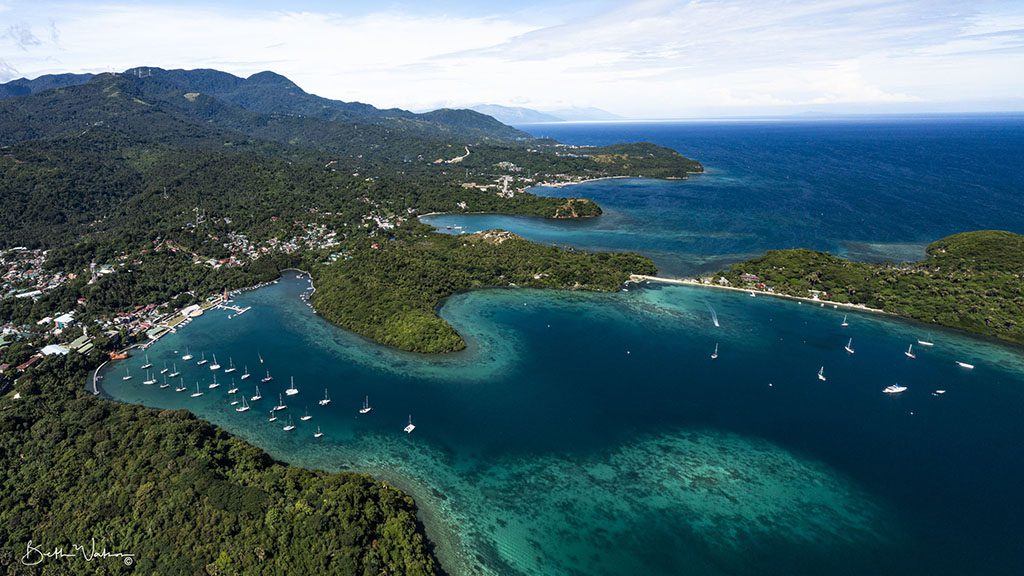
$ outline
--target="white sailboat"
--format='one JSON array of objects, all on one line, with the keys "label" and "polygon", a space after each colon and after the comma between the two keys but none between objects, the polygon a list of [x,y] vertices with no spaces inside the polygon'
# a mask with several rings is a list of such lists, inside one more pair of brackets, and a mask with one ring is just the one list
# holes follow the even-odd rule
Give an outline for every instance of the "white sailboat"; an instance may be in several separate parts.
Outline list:
[{"label": "white sailboat", "polygon": [[197,366],[201,366],[207,364],[208,362],[209,361],[205,359],[205,352],[203,352],[201,358],[202,359],[196,362]]},{"label": "white sailboat", "polygon": [[242,405],[236,408],[236,412],[245,412],[249,410],[250,408],[246,401],[246,400],[243,394],[242,399]]},{"label": "white sailboat", "polygon": [[273,407],[272,411],[279,411],[284,410],[288,407],[283,403],[283,399],[281,395],[279,393],[279,404]]},{"label": "white sailboat", "polygon": [[712,358],[710,359],[717,359],[718,357],[718,353],[719,345],[720,344],[716,343],[715,348],[713,352],[710,357]]},{"label": "white sailboat", "polygon": [[202,393],[199,388],[199,383],[197,380],[196,387],[196,392],[190,395],[193,398],[199,397],[203,395],[203,391]]},{"label": "white sailboat", "polygon": [[917,341],[919,345],[927,347],[933,347],[934,343],[930,341],[922,340],[918,339],[920,340]]},{"label": "white sailboat", "polygon": [[913,352],[912,348],[913,344],[910,344],[907,351],[904,353],[907,357],[911,359],[915,359],[917,357],[916,356]]},{"label": "white sailboat", "polygon": [[328,396],[328,391],[325,387],[325,393],[324,398],[319,401],[319,405],[324,406],[329,405],[331,401],[329,397]]},{"label": "white sailboat", "polygon": [[188,361],[193,359],[194,357],[190,352],[187,346],[186,348],[186,354],[180,358],[184,361]]},{"label": "white sailboat", "polygon": [[843,320],[841,324],[841,327],[845,327],[849,326],[847,319],[847,315],[844,314],[844,316]]},{"label": "white sailboat", "polygon": [[214,374],[213,377],[213,382],[209,384],[208,388],[213,389],[217,388],[221,385],[217,382],[216,378],[216,374]]},{"label": "white sailboat", "polygon": [[408,423],[403,429],[404,432],[408,433],[412,433],[416,427],[412,422],[411,415],[409,415],[409,418]]},{"label": "white sailboat", "polygon": [[299,392],[297,388],[295,388],[294,381],[294,377],[291,377],[291,381],[290,386],[285,392],[286,395],[291,396],[297,395]]},{"label": "white sailboat", "polygon": [[284,425],[283,430],[287,432],[291,431],[295,429],[295,425],[293,423],[291,416],[289,416],[289,422],[285,427]]},{"label": "white sailboat", "polygon": [[242,380],[249,379],[247,378],[251,377],[246,365],[244,372],[240,378]]},{"label": "white sailboat", "polygon": [[270,414],[270,416],[268,420],[269,422],[273,422],[277,421],[278,418],[277,417],[275,411],[272,410]]},{"label": "white sailboat", "polygon": [[824,367],[822,366],[819,370],[817,374],[817,378],[821,381],[826,381],[827,379],[824,374]]},{"label": "white sailboat", "polygon": [[898,394],[907,391],[908,387],[897,384],[893,384],[895,385],[890,385],[883,389],[883,392],[887,394]]},{"label": "white sailboat", "polygon": [[153,376],[151,372],[147,372],[147,379],[142,383],[145,385],[152,385],[156,383],[157,382],[155,378]]},{"label": "white sailboat", "polygon": [[182,392],[186,390],[186,386],[184,385],[183,378],[181,378],[179,382],[179,386],[175,388],[175,392]]},{"label": "white sailboat", "polygon": [[266,375],[265,377],[261,379],[261,382],[265,383],[273,380],[273,378],[270,374],[269,370],[267,370]]},{"label": "white sailboat", "polygon": [[236,369],[234,365],[233,364],[233,359],[229,357],[229,367],[223,371],[225,372],[223,373],[232,373],[236,371]]},{"label": "white sailboat", "polygon": [[167,374],[169,371],[168,367],[166,365],[166,360],[164,363],[164,367],[160,370],[160,374],[163,375]]},{"label": "white sailboat", "polygon": [[301,422],[302,421],[307,421],[312,419],[312,417],[309,413],[308,411],[308,407],[307,407],[304,415],[300,417]]},{"label": "white sailboat", "polygon": [[233,394],[237,392],[239,390],[235,383],[234,379],[232,379],[231,386],[232,386],[228,391],[229,394]]},{"label": "white sailboat", "polygon": [[217,361],[215,353],[213,356],[213,362],[209,367],[211,371],[220,370],[221,366]]},{"label": "white sailboat", "polygon": [[163,389],[167,388],[171,385],[167,382],[167,378],[165,374],[163,381],[158,388]]},{"label": "white sailboat", "polygon": [[249,399],[252,401],[259,401],[262,397],[259,389],[257,384],[255,394]]},{"label": "white sailboat", "polygon": [[974,365],[959,361],[956,361],[956,364],[960,367],[966,369],[974,369],[975,367]]},{"label": "white sailboat", "polygon": [[366,396],[363,403],[362,407],[359,411],[360,414],[366,414],[372,411],[372,407],[369,404],[368,400],[368,396]]},{"label": "white sailboat", "polygon": [[126,366],[126,372],[124,377],[122,377],[123,382],[124,381],[127,381],[132,379],[132,377],[129,372]]},{"label": "white sailboat", "polygon": [[152,367],[152,364],[149,359],[148,354],[149,353],[146,353],[145,358],[146,358],[146,362],[141,366],[141,369],[146,370],[147,370]]},{"label": "white sailboat", "polygon": [[180,372],[178,370],[177,372],[176,363],[172,363],[172,370],[170,374],[168,376],[173,379],[180,376]]},{"label": "white sailboat", "polygon": [[232,399],[229,404],[231,406],[236,406],[240,403],[239,402],[235,396],[236,395],[232,394]]},{"label": "white sailboat", "polygon": [[321,431],[319,426],[318,425],[316,433],[314,434],[314,438],[319,439],[319,438],[323,437],[324,434]]},{"label": "white sailboat", "polygon": [[847,344],[844,348],[848,353],[852,354],[856,353],[852,347],[852,338],[850,338]]}]

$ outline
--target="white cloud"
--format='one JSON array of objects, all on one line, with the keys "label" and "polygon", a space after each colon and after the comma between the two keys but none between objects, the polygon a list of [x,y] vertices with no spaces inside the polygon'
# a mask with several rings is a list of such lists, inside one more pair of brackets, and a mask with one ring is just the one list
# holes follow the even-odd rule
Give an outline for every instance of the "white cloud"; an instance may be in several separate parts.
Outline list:
[{"label": "white cloud", "polygon": [[0,3],[0,47],[8,66],[30,76],[48,72],[118,70],[139,65],[170,67],[215,67],[244,76],[268,68],[287,75],[309,91],[334,98],[413,108],[487,102],[554,108],[569,105],[602,107],[624,115],[655,117],[732,113],[767,113],[801,107],[918,104],[996,100],[1024,102],[1018,70],[1024,69],[1024,8],[1017,3],[979,4],[957,1],[832,0],[778,3],[751,0],[689,1],[649,0],[591,7],[578,13],[566,10],[502,13],[492,17],[388,11],[360,14],[187,8],[123,4],[63,6]]}]

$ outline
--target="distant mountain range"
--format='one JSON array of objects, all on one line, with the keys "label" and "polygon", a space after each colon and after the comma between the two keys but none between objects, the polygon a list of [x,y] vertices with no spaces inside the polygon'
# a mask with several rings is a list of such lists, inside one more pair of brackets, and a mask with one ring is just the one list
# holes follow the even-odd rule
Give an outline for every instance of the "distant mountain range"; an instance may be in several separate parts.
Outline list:
[{"label": "distant mountain range", "polygon": [[514,107],[490,104],[481,104],[468,107],[478,112],[489,115],[506,124],[512,125],[547,122],[619,120],[621,117],[601,109],[592,107],[577,107],[554,110],[545,112],[523,107]]}]

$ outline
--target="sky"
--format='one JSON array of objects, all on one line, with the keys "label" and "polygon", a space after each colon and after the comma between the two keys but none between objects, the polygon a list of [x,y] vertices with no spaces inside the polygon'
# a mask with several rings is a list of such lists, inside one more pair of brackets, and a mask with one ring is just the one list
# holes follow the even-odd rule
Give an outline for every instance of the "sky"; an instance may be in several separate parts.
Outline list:
[{"label": "sky", "polygon": [[488,103],[547,110],[595,106],[627,118],[673,118],[807,114],[1024,111],[1024,0],[1001,1],[755,0],[691,1],[648,0],[495,2],[459,0],[424,2],[231,1],[212,4],[187,0],[139,2],[0,0],[0,81],[51,73],[120,71],[137,66],[172,68],[213,68],[244,76],[268,69],[287,76],[308,92],[335,99],[417,110]]}]

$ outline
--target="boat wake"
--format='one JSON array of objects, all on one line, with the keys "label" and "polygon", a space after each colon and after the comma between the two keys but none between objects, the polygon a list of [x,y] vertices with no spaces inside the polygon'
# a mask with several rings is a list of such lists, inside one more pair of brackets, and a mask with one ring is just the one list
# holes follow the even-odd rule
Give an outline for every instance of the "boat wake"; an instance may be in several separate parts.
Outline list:
[{"label": "boat wake", "polygon": [[716,328],[720,326],[716,311],[714,309],[710,304],[706,305],[710,312],[713,323]]}]

